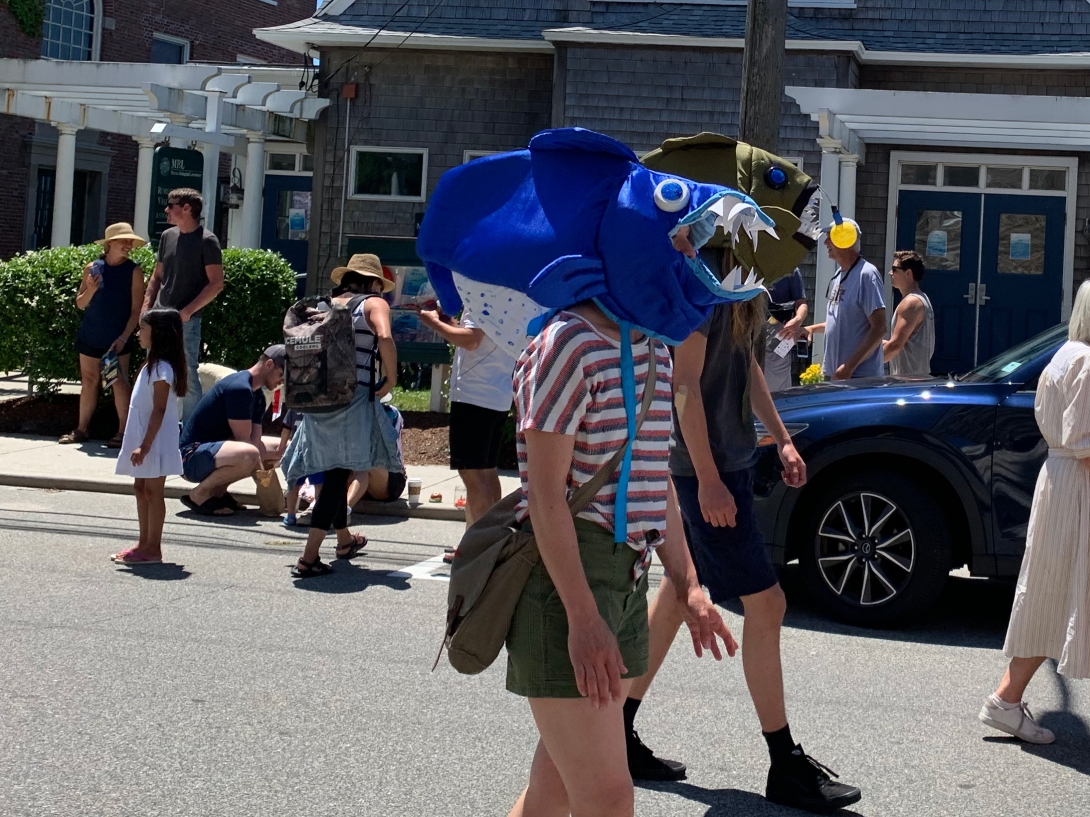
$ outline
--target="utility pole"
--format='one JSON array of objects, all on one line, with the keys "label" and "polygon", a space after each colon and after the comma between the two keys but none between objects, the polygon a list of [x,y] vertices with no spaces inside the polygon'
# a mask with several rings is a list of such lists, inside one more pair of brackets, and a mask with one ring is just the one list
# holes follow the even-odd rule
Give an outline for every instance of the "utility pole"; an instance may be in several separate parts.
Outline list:
[{"label": "utility pole", "polygon": [[781,101],[783,93],[783,68],[788,0],[748,0],[740,100],[739,140],[773,153],[777,152],[781,118]]}]

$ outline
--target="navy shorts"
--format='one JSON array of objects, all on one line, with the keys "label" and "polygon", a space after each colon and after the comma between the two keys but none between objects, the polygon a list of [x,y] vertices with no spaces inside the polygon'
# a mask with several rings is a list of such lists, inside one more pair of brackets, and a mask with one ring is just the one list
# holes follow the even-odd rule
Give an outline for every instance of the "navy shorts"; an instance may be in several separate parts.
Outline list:
[{"label": "navy shorts", "polygon": [[183,475],[186,480],[195,483],[200,483],[216,470],[215,456],[223,445],[223,441],[193,444],[183,447],[181,451],[183,463]]},{"label": "navy shorts", "polygon": [[695,477],[672,476],[682,515],[686,537],[701,584],[707,588],[714,603],[721,605],[738,598],[768,590],[779,582],[758,527],[753,504],[753,469],[745,469],[740,471],[720,472],[720,477],[734,499],[737,508],[736,527],[714,527],[703,519],[698,498],[698,482]]}]

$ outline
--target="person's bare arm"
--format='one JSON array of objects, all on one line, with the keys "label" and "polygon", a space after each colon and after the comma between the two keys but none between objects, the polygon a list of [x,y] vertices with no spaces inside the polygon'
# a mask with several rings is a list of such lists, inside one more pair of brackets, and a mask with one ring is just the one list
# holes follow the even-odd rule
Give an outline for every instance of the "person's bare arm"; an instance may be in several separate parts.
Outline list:
[{"label": "person's bare arm", "polygon": [[684,537],[684,529],[672,481],[668,486],[666,531],[664,541],[656,550],[675,590],[679,608],[692,636],[694,650],[697,656],[702,657],[704,648],[710,650],[717,661],[722,659],[716,637],[722,638],[729,656],[734,656],[738,645],[715,606],[707,599],[699,582],[693,562]]},{"label": "person's bare arm", "polygon": [[[228,422],[231,429],[234,441],[242,442],[252,444],[254,435],[254,424],[250,419],[244,420],[229,419]],[[257,435],[260,439],[260,426]]]},{"label": "person's bare arm", "polygon": [[375,399],[380,399],[390,392],[396,384],[397,378],[397,349],[392,337],[389,306],[382,298],[369,298],[363,304],[364,314],[368,324],[376,336],[378,349],[383,371],[386,381],[383,386],[375,391]]},{"label": "person's bare arm", "polygon": [[805,335],[805,331],[804,324],[809,312],[807,299],[801,297],[794,302],[795,311],[793,317],[785,323],[783,328],[777,335],[782,339],[797,340]]},{"label": "person's bare arm", "polygon": [[139,446],[133,450],[130,459],[133,466],[141,465],[150,449],[162,425],[168,402],[171,397],[171,384],[164,380],[158,380],[153,383],[152,400],[153,404],[145,434]]},{"label": "person's bare arm", "polygon": [[715,527],[734,526],[737,508],[733,497],[721,479],[712,454],[700,383],[706,356],[707,338],[699,332],[694,332],[675,350],[674,373],[674,390],[680,431],[698,479],[698,496],[703,518]]},{"label": "person's bare arm", "polygon": [[116,352],[120,352],[137,327],[142,310],[144,295],[143,271],[137,266],[133,272],[131,292],[131,313],[124,330],[119,338],[114,341],[110,348]]},{"label": "person's bare arm", "polygon": [[195,314],[214,300],[224,288],[224,279],[223,268],[221,264],[205,265],[205,272],[208,282],[205,286],[188,305],[179,311],[183,322],[188,322]]},{"label": "person's bare arm", "polygon": [[845,362],[838,367],[833,377],[834,380],[849,379],[853,376],[858,365],[878,347],[884,337],[886,329],[886,311],[884,307],[875,310],[868,316],[869,329],[861,342]]},{"label": "person's bare arm", "polygon": [[158,294],[162,284],[163,271],[163,267],[162,263],[157,261],[151,277],[148,282],[144,296],[143,311],[147,311],[153,307],[157,299]]},{"label": "person's bare arm", "polygon": [[925,308],[919,298],[914,297],[903,300],[895,311],[892,330],[890,339],[883,341],[883,362],[888,362],[903,350],[908,340],[924,320]]},{"label": "person's bare arm", "polygon": [[89,264],[84,267],[81,283],[77,295],[76,301],[77,309],[85,310],[99,289],[100,283],[91,273],[92,265]]},{"label": "person's bare arm", "polygon": [[566,488],[574,447],[574,436],[528,429],[525,433],[527,452],[527,476],[529,511],[542,561],[558,592],[566,613],[569,627],[568,646],[579,692],[597,709],[604,709],[611,699],[620,702],[621,690],[620,676],[627,672],[616,639],[599,612],[582,566],[574,523],[567,504]]},{"label": "person's bare arm", "polygon": [[436,311],[428,310],[421,310],[419,314],[421,322],[444,338],[447,342],[457,347],[472,351],[478,348],[485,336],[483,330],[476,328],[468,328],[443,320]]},{"label": "person's bare arm", "polygon": [[753,413],[776,442],[780,459],[784,469],[781,475],[785,483],[791,487],[800,487],[806,483],[806,466],[796,450],[775,406],[762,370],[757,364],[755,359],[751,358],[750,367],[750,378],[751,382],[750,393]]}]

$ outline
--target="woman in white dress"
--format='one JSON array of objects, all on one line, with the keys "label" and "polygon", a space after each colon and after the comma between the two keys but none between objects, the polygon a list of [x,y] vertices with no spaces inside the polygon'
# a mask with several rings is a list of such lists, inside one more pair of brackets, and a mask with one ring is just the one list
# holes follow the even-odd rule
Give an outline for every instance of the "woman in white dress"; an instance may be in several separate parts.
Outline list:
[{"label": "woman in white dress", "polygon": [[1090,435],[1090,280],[1078,289],[1069,326],[1069,338],[1040,375],[1035,402],[1035,417],[1050,451],[1039,475],[1033,498],[1026,545],[1004,649],[1010,662],[997,690],[986,700],[978,718],[989,726],[1031,743],[1046,744],[1056,739],[1053,733],[1037,724],[1022,698],[1027,685],[1046,658],[1056,659],[1058,672],[1070,679],[1090,679]]},{"label": "woman in white dress", "polygon": [[135,380],[123,442],[115,474],[134,476],[140,536],[136,547],[115,554],[111,558],[115,563],[127,565],[159,564],[162,560],[161,541],[165,515],[164,489],[166,477],[183,473],[179,446],[178,400],[171,399],[171,393],[180,398],[187,392],[187,370],[180,314],[174,309],[152,309],[141,315],[138,334],[140,345],[147,350],[147,362]]}]

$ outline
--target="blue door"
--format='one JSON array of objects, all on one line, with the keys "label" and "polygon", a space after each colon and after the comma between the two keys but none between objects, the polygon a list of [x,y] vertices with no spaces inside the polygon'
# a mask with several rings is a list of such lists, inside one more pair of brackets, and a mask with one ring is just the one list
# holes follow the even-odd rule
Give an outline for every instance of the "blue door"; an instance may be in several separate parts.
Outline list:
[{"label": "blue door", "polygon": [[936,320],[936,344],[931,363],[933,373],[940,374],[965,372],[974,367],[976,322],[975,292],[979,271],[981,194],[925,191],[901,191],[898,200],[896,249],[913,249],[923,258],[927,271],[921,286],[932,302]]},{"label": "blue door", "polygon": [[1066,200],[1059,197],[985,194],[980,278],[976,299],[979,306],[978,362],[982,362],[1060,322],[1063,290],[1063,260]]},{"label": "blue door", "polygon": [[311,208],[312,177],[308,175],[278,175],[266,174],[264,181],[264,195],[262,219],[261,248],[279,252],[289,262],[300,281],[307,271],[308,242]]}]

